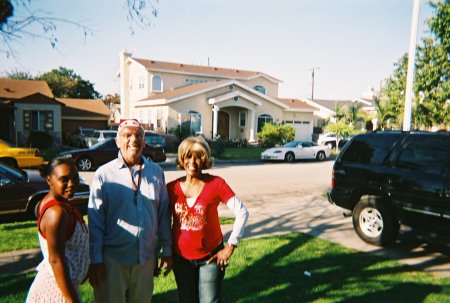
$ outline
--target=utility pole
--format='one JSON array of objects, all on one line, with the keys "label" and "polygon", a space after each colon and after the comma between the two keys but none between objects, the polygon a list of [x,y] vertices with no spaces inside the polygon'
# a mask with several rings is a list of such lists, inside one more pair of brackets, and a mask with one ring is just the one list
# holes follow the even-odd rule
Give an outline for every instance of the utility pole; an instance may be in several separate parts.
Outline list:
[{"label": "utility pole", "polygon": [[410,131],[411,127],[411,121],[412,109],[411,111],[412,104],[413,84],[415,64],[416,44],[417,37],[418,19],[419,14],[420,0],[414,0],[412,16],[411,32],[410,37],[410,42],[408,58],[408,63],[407,76],[406,89],[404,109],[403,131]]},{"label": "utility pole", "polygon": [[314,98],[314,83],[315,73],[315,69],[317,70],[321,68],[319,67],[314,67],[311,69],[312,73],[311,71],[312,84],[311,99],[313,102]]}]

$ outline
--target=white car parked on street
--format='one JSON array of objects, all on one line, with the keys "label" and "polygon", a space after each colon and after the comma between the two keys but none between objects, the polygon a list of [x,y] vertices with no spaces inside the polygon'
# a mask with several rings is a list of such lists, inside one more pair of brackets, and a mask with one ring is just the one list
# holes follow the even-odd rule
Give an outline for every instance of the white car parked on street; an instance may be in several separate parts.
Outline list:
[{"label": "white car parked on street", "polygon": [[322,161],[329,157],[331,151],[327,146],[319,145],[317,143],[309,141],[292,141],[280,147],[270,148],[261,153],[261,160],[276,160],[283,161],[292,162],[298,159],[315,159],[319,161]]}]

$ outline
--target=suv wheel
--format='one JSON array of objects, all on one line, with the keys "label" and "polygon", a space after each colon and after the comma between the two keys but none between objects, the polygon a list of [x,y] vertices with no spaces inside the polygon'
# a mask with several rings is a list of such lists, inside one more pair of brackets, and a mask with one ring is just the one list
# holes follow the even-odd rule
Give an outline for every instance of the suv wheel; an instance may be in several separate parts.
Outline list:
[{"label": "suv wheel", "polygon": [[380,197],[366,196],[361,199],[354,208],[352,217],[353,219],[353,226],[356,232],[361,239],[369,244],[383,246],[388,245],[395,241],[397,237],[399,229],[399,224],[392,210],[386,205]]}]

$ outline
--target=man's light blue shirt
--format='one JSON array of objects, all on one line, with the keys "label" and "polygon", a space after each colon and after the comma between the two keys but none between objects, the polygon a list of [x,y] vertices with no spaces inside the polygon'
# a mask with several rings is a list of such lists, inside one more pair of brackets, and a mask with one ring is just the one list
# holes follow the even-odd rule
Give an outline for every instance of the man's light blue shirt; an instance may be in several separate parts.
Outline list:
[{"label": "man's light blue shirt", "polygon": [[[142,173],[140,186],[135,197],[135,187],[131,178],[130,170],[124,162],[119,152],[118,158],[100,167],[96,172],[92,182],[88,210],[88,223],[90,234],[90,260],[91,264],[103,263],[103,255],[107,255],[121,264],[131,265],[139,263],[144,264],[150,258],[155,258],[155,251],[157,240],[162,243],[163,256],[171,256],[172,252],[171,231],[171,221],[168,196],[165,181],[164,173],[160,166],[143,158]],[[139,167],[132,169],[132,174],[136,184],[138,184]]]}]

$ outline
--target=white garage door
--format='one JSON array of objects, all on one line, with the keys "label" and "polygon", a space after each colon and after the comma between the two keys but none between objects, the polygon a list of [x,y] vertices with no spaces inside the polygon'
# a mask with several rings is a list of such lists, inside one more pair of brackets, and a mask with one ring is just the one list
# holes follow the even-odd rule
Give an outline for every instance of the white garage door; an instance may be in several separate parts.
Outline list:
[{"label": "white garage door", "polygon": [[288,124],[293,126],[295,130],[295,140],[302,140],[311,141],[312,137],[311,129],[310,125],[310,121],[284,121],[284,124]]}]

